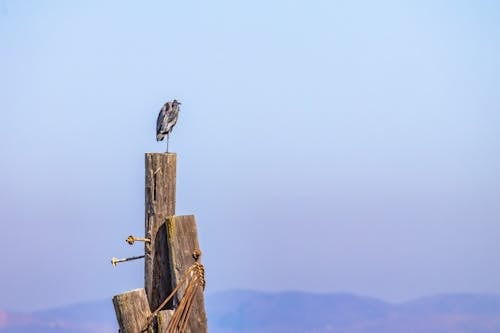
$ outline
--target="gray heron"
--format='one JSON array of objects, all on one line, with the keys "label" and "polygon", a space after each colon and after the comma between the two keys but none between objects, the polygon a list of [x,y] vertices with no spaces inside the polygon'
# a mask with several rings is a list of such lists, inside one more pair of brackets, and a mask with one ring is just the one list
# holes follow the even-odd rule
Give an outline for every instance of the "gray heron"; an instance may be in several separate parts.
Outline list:
[{"label": "gray heron", "polygon": [[156,136],[157,141],[162,141],[166,134],[167,138],[167,154],[168,152],[169,140],[169,136],[178,119],[179,112],[181,103],[175,99],[166,103],[165,103],[161,109],[157,119]]}]

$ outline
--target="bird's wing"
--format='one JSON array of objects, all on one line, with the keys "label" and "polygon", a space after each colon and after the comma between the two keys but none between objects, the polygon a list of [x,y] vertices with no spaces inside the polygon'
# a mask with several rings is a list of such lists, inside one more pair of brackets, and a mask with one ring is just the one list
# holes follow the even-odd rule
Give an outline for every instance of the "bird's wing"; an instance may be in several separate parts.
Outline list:
[{"label": "bird's wing", "polygon": [[167,121],[166,128],[167,132],[171,132],[173,128],[176,124],[178,119],[179,110],[179,106],[175,106],[177,107],[172,107],[167,114]]},{"label": "bird's wing", "polygon": [[165,120],[167,113],[170,109],[171,107],[170,102],[166,102],[161,109],[157,119],[157,124],[156,131],[158,135],[162,130],[162,127],[166,124]]},{"label": "bird's wing", "polygon": [[168,113],[167,111],[168,123],[170,123],[176,121],[178,117],[179,110],[179,106],[170,109]]}]

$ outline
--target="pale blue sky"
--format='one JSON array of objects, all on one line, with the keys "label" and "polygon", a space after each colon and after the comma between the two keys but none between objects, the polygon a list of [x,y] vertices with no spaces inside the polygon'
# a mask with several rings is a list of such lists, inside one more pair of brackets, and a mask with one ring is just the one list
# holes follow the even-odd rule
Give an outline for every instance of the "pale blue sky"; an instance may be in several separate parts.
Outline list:
[{"label": "pale blue sky", "polygon": [[500,3],[496,1],[299,1],[287,0],[265,1],[34,1],[0,0],[0,104],[1,108],[0,221],[0,308],[27,310],[107,297],[143,285],[143,262],[128,263],[113,270],[109,258],[142,254],[141,247],[129,248],[123,240],[130,234],[142,235],[144,226],[144,151],[164,151],[165,144],[156,144],[154,130],[157,113],[164,101],[176,97],[183,102],[180,119],[172,137],[171,148],[178,153],[178,214],[196,214],[210,292],[234,288],[352,292],[397,301],[443,292],[500,292]]}]

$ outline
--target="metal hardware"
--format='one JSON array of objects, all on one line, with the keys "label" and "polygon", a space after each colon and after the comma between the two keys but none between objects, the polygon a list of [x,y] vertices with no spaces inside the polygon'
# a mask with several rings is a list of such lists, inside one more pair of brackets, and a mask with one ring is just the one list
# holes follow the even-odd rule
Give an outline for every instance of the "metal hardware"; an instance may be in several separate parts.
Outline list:
[{"label": "metal hardware", "polygon": [[129,261],[140,259],[145,257],[145,255],[141,255],[143,256],[128,257],[130,258],[117,259],[119,258],[114,257],[111,259],[111,263],[115,268],[118,263]]},{"label": "metal hardware", "polygon": [[135,237],[131,235],[126,239],[126,241],[129,245],[133,245],[135,241],[148,242],[150,242],[150,239],[148,238]]}]

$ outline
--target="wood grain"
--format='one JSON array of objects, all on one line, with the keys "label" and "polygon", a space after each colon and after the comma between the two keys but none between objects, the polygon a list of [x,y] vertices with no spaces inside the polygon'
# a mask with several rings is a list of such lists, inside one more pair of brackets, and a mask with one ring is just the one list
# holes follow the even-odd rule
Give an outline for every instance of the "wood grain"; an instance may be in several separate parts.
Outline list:
[{"label": "wood grain", "polygon": [[[198,240],[196,223],[194,215],[188,215],[184,216],[177,216],[167,221],[168,241],[169,252],[171,253],[171,260],[170,264],[171,280],[174,281],[174,286],[178,284],[186,271],[194,264],[193,251],[196,249],[200,249]],[[203,291],[200,287],[197,291],[194,301],[188,325],[188,332],[198,333],[207,332],[207,319],[204,304],[204,298]],[[183,285],[179,290],[177,295],[183,296],[187,285]],[[176,306],[179,301],[179,297],[174,297],[174,305]]]},{"label": "wood grain", "polygon": [[145,244],[145,289],[149,302],[151,311],[156,309],[168,295],[172,289],[173,281],[170,280],[169,267],[170,258],[167,245],[165,219],[171,216],[175,215],[176,175],[176,154],[170,153],[145,153],[145,230],[146,238],[150,238],[151,242]]},{"label": "wood grain", "polygon": [[113,302],[118,323],[119,323],[120,333],[138,333],[143,332],[143,330],[147,325],[148,319],[151,315],[151,313],[144,288],[141,288],[117,295],[113,297]]}]

